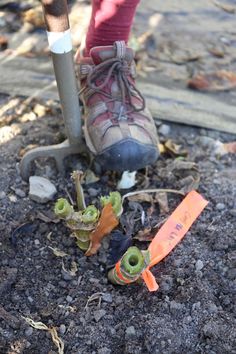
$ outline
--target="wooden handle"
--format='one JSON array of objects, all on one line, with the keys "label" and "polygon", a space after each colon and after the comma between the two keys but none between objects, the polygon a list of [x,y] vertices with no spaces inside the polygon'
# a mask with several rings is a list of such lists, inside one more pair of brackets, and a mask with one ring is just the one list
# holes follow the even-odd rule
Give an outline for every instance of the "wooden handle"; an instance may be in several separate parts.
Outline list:
[{"label": "wooden handle", "polygon": [[63,32],[69,29],[68,9],[66,0],[41,0],[43,8],[44,15],[46,26],[48,32]]}]

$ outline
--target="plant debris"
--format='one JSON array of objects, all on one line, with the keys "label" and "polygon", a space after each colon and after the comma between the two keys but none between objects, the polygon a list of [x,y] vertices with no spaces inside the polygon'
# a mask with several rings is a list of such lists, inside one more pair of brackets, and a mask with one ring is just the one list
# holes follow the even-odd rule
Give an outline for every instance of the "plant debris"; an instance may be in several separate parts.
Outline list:
[{"label": "plant debris", "polygon": [[45,325],[44,323],[40,322],[35,322],[33,319],[22,316],[23,319],[32,327],[39,330],[44,330],[49,332],[51,336],[53,342],[56,346],[58,350],[58,354],[64,354],[64,343],[60,337],[58,335],[57,331],[55,327],[51,327],[51,328]]},{"label": "plant debris", "polygon": [[236,86],[236,75],[234,72],[223,70],[219,70],[219,71],[208,73],[201,73],[197,74],[190,79],[187,84],[189,88],[201,91],[208,91],[212,92],[217,91],[227,91],[235,88]]},{"label": "plant debris", "polygon": [[113,210],[112,204],[108,203],[103,207],[100,218],[97,225],[95,229],[90,235],[90,244],[88,249],[85,255],[88,256],[95,254],[100,247],[102,239],[112,231],[119,223],[119,222]]}]

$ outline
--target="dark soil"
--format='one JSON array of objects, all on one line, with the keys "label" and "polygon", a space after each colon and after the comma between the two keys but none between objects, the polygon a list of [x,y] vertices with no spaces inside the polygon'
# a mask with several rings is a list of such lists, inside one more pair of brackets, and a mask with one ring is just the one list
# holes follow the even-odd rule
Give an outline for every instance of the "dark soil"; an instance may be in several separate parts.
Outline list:
[{"label": "dark soil", "polygon": [[[236,184],[236,155],[216,157],[198,143],[200,137],[205,136],[225,142],[235,140],[236,136],[171,124],[168,137],[181,144],[189,153],[187,160],[197,162],[201,178],[199,191],[210,203],[183,240],[165,260],[152,269],[160,287],[159,291],[150,294],[143,283],[121,287],[112,285],[107,281],[106,272],[108,240],[94,257],[88,258],[78,249],[63,224],[55,222],[52,211],[54,202],[43,205],[31,201],[28,196],[28,184],[21,179],[18,166],[22,150],[31,144],[42,145],[57,143],[63,140],[63,130],[56,103],[53,109],[44,117],[22,123],[22,115],[17,116],[14,108],[6,113],[5,119],[11,122],[17,133],[0,146],[0,161],[1,171],[0,188],[1,204],[0,227],[1,232],[0,315],[0,353],[51,354],[58,352],[47,332],[29,327],[22,316],[56,327],[59,335],[65,343],[65,353],[96,353],[101,354],[118,353],[236,353],[235,308],[236,274],[235,270]],[[138,173],[138,183],[134,189],[149,188],[180,188],[184,176],[170,173],[169,168],[175,158],[163,155],[155,165]],[[75,194],[70,177],[71,168],[89,168],[84,157],[82,161],[76,159],[70,160],[66,177],[58,176],[51,163],[38,161],[33,172],[49,178],[57,187],[59,196],[67,197],[66,189],[75,200]],[[97,183],[84,186],[86,202],[97,202],[99,195],[115,190],[119,175],[108,172],[102,175]],[[171,212],[182,199],[178,196],[172,196],[169,200]],[[49,246],[62,250],[69,255],[62,258],[55,256]],[[78,270],[73,277],[62,268],[62,260],[67,271],[76,262]],[[1,104],[6,104],[12,98],[1,95]],[[53,220],[43,221],[40,211]],[[32,102],[29,111],[34,109],[36,102]],[[18,110],[24,99],[19,99]],[[86,304],[95,293],[95,299]],[[161,218],[157,208],[158,220]],[[45,109],[52,106],[51,102]]]},{"label": "dark soil", "polygon": [[[31,328],[23,317],[39,321],[50,327],[56,327],[59,337],[65,342],[65,354],[141,354],[200,353],[209,354],[236,353],[235,309],[236,275],[236,253],[235,249],[236,227],[236,155],[229,154],[219,157],[213,153],[214,140],[219,140],[223,142],[236,141],[236,136],[203,129],[167,123],[170,129],[163,129],[162,121],[156,121],[160,134],[161,142],[170,138],[188,151],[187,161],[196,162],[201,177],[198,190],[209,202],[206,208],[182,241],[169,256],[152,269],[160,288],[156,293],[149,293],[144,283],[121,287],[110,284],[107,279],[109,237],[104,240],[103,245],[96,256],[88,258],[76,247],[74,239],[69,236],[69,230],[55,219],[53,212],[54,201],[41,205],[28,198],[29,185],[20,178],[19,163],[24,153],[32,147],[59,143],[66,139],[58,102],[32,100],[25,106],[25,97],[14,97],[0,94],[0,299],[0,354],[56,354],[57,350],[48,332]],[[133,28],[133,41],[138,51],[138,72],[144,81],[174,89],[187,89],[187,82],[195,73],[224,70],[235,73],[235,0],[205,1],[146,1],[141,2],[137,12]],[[41,16],[41,9],[37,10],[38,0],[13,1],[0,0],[0,58],[2,70],[1,92],[31,95],[50,83],[53,78],[49,64],[48,50],[45,32],[34,20]],[[155,165],[137,173],[138,184],[132,189],[155,188],[185,188],[189,175],[195,176],[191,170],[170,172],[175,158],[166,154],[161,156]],[[58,192],[55,198],[72,196],[75,201],[75,193],[70,174],[73,169],[91,169],[85,156],[66,160],[67,173],[64,177],[58,174],[52,161],[35,161],[31,174],[45,176],[56,185]],[[90,1],[70,1],[72,33],[74,49],[78,48],[89,19]],[[115,190],[120,174],[105,172],[95,184],[84,185],[86,203],[98,203],[99,196]],[[158,204],[152,213],[153,223],[159,223],[171,213],[181,200],[179,195],[169,195],[170,212],[160,216]],[[234,105],[236,90],[207,94],[217,100]],[[35,7],[35,15],[27,22],[21,12]],[[16,73],[15,66],[21,74],[22,80],[10,80],[6,71]],[[62,258],[55,256],[50,246],[68,254]],[[135,240],[134,244],[147,249],[148,243]],[[142,203],[145,212],[151,211],[150,204]],[[68,272],[75,264],[78,269],[75,275]],[[130,210],[127,204],[124,213],[129,216]],[[140,229],[140,223],[135,223],[135,231]]]}]

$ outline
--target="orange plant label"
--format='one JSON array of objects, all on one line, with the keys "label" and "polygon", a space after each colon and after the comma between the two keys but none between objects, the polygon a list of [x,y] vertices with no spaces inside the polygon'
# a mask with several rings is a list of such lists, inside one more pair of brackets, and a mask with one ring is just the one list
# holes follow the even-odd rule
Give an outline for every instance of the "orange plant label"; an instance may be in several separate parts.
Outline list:
[{"label": "orange plant label", "polygon": [[100,247],[102,239],[107,235],[117,226],[119,222],[116,217],[113,210],[111,203],[107,203],[102,210],[100,218],[98,223],[95,229],[90,235],[90,244],[89,248],[85,254],[86,256],[90,256],[96,253],[97,251]]},{"label": "orange plant label", "polygon": [[150,263],[148,267],[143,271],[142,276],[150,292],[151,291],[155,291],[159,288],[154,278],[149,269],[153,266],[159,262],[170,253],[173,248],[180,242],[192,225],[208,203],[200,194],[195,191],[191,191],[184,199],[171,215],[166,222],[157,233],[150,245],[148,249],[150,253]]}]

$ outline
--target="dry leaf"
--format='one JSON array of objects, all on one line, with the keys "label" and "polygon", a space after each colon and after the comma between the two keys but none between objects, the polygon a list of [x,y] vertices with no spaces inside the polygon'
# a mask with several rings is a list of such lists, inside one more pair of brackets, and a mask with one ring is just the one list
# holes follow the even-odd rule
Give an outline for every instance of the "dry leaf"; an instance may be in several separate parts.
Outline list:
[{"label": "dry leaf", "polygon": [[4,36],[0,35],[0,50],[5,50],[7,48],[8,44],[8,39]]},{"label": "dry leaf", "polygon": [[199,74],[195,75],[193,78],[189,80],[187,84],[189,88],[201,91],[212,91],[210,92],[219,91],[226,91],[232,89],[236,87],[236,74],[233,72],[228,71],[224,70],[220,70],[215,72]]},{"label": "dry leaf", "polygon": [[234,6],[233,6],[227,4],[221,3],[217,1],[213,1],[214,5],[226,12],[232,14],[236,12],[236,7]]},{"label": "dry leaf", "polygon": [[26,11],[22,14],[24,22],[27,22],[33,25],[38,28],[45,28],[45,22],[44,20],[41,6],[40,6],[33,8]]},{"label": "dry leaf", "polygon": [[148,228],[144,228],[144,229],[139,231],[134,237],[134,239],[135,239],[141,242],[152,241],[153,237],[155,236],[151,234],[151,232],[152,228],[150,227],[146,227]]},{"label": "dry leaf", "polygon": [[171,155],[176,156],[186,156],[188,155],[188,151],[182,148],[182,146],[173,142],[171,139],[168,139],[164,144],[165,152],[169,152]]},{"label": "dry leaf", "polygon": [[90,256],[96,253],[99,248],[101,244],[102,239],[112,231],[118,224],[119,223],[113,211],[112,205],[110,203],[106,204],[102,210],[100,218],[95,230],[92,231],[90,235],[90,240],[91,240],[89,248],[86,253],[85,256]]},{"label": "dry leaf", "polygon": [[188,176],[179,181],[180,186],[182,187],[181,190],[184,194],[186,194],[193,190],[197,190],[199,186],[200,178],[200,174],[196,174],[195,176],[191,175]]},{"label": "dry leaf", "polygon": [[51,240],[51,238],[52,232],[49,232],[46,237],[50,242]]},{"label": "dry leaf", "polygon": [[54,248],[50,246],[47,247],[50,248],[53,252],[55,256],[60,257],[64,257],[69,255],[63,251],[60,250],[56,248]]},{"label": "dry leaf", "polygon": [[98,300],[97,308],[98,307],[99,309],[101,305],[101,301],[103,293],[102,292],[98,292],[93,294],[92,294],[88,299],[86,303],[85,308],[86,309],[88,308],[90,303],[96,300]]},{"label": "dry leaf", "polygon": [[184,161],[179,159],[175,159],[172,164],[168,166],[169,170],[172,172],[182,171],[187,170],[191,170],[198,171],[198,165],[194,162],[188,161]]},{"label": "dry leaf", "polygon": [[43,213],[39,211],[38,211],[36,215],[36,218],[40,220],[45,222],[46,223],[55,223],[55,224],[60,222],[61,221],[57,218],[52,219],[52,218],[49,217]]},{"label": "dry leaf", "polygon": [[78,267],[76,262],[72,261],[71,265],[71,269],[69,270],[66,269],[63,260],[62,262],[62,267],[63,271],[67,273],[71,276],[76,276],[77,270],[78,272]]},{"label": "dry leaf", "polygon": [[128,200],[134,202],[144,202],[153,203],[154,201],[154,196],[151,194],[146,193],[144,192],[145,193],[141,193],[134,195],[132,195],[128,197]]},{"label": "dry leaf", "polygon": [[232,142],[228,143],[225,143],[224,145],[224,149],[225,149],[227,153],[234,153],[235,155],[236,151],[236,142]]},{"label": "dry leaf", "polygon": [[51,335],[52,339],[58,350],[58,354],[64,354],[64,343],[58,335],[55,327],[49,328],[48,326],[41,322],[36,322],[30,318],[25,318],[27,317],[22,316],[29,325],[34,328],[40,330],[44,330],[48,331]]},{"label": "dry leaf", "polygon": [[168,201],[167,194],[166,192],[159,192],[161,193],[156,193],[155,196],[155,202],[158,202],[160,208],[160,212],[161,214],[168,213],[169,211]]},{"label": "dry leaf", "polygon": [[93,183],[100,181],[99,180],[99,178],[95,175],[93,171],[89,169],[87,169],[84,175],[85,184],[87,185]]}]

